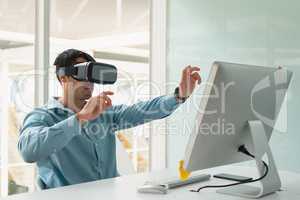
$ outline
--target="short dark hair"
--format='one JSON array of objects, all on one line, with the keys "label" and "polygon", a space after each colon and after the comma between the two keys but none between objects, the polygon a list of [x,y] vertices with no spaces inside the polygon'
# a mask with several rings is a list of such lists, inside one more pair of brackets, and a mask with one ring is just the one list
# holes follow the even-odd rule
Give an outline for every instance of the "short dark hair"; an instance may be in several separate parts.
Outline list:
[{"label": "short dark hair", "polygon": [[[70,67],[75,64],[76,64],[76,59],[79,58],[83,58],[88,61],[95,62],[97,61],[90,55],[89,54],[79,50],[75,49],[68,49],[64,51],[57,56],[54,62],[54,64],[57,68],[60,67]],[[57,77],[60,82],[58,75]]]}]

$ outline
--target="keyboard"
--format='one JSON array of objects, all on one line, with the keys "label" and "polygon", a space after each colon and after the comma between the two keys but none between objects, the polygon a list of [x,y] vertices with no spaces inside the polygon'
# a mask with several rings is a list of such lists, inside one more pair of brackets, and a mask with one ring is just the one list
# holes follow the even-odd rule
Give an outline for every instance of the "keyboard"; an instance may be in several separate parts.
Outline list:
[{"label": "keyboard", "polygon": [[209,180],[211,177],[211,175],[207,174],[202,174],[198,175],[193,175],[188,179],[183,181],[178,178],[173,178],[169,180],[160,182],[160,183],[158,184],[163,185],[169,189],[171,189],[187,185],[195,183],[202,182]]},{"label": "keyboard", "polygon": [[160,180],[153,182],[154,181],[149,182],[147,181],[144,185],[139,187],[138,190],[138,192],[143,193],[154,193],[165,194],[167,193],[169,189],[171,189],[187,185],[195,183],[202,182],[209,180],[211,177],[211,175],[206,174],[202,174],[200,175],[193,175],[188,179],[184,181],[181,180],[177,177],[165,180]]}]

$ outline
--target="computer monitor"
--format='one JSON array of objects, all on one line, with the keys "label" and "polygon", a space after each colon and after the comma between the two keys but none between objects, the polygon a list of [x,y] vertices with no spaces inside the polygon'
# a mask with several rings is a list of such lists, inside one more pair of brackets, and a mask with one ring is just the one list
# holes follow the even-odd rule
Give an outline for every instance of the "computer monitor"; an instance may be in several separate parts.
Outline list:
[{"label": "computer monitor", "polygon": [[198,170],[231,164],[249,160],[249,158],[237,150],[244,144],[249,151],[255,155],[259,171],[261,175],[265,172],[261,161],[264,154],[268,155],[269,171],[268,175],[261,181],[262,188],[253,187],[246,185],[241,185],[229,188],[218,190],[219,192],[229,194],[252,198],[257,198],[276,191],[280,189],[281,185],[278,174],[268,142],[274,129],[275,124],[283,103],[286,97],[286,93],[292,77],[292,72],[280,67],[274,68],[222,62],[214,62],[209,75],[208,80],[204,85],[203,96],[198,106],[198,114],[187,145],[184,160],[184,166],[185,170],[190,172]]}]

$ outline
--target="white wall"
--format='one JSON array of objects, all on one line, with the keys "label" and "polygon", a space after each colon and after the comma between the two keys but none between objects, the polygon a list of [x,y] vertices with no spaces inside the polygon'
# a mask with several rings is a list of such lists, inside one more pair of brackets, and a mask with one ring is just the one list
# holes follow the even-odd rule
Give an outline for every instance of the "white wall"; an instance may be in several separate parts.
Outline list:
[{"label": "white wall", "polygon": [[[280,169],[297,171],[300,172],[300,160],[298,156],[300,153],[300,132],[298,124],[299,120],[298,114],[300,110],[300,93],[298,88],[300,84],[300,0],[294,0],[186,0],[169,0],[168,19],[168,81],[178,81],[180,76],[181,70],[186,64],[196,64],[201,66],[201,73],[204,79],[209,71],[212,61],[217,60],[257,65],[276,66],[281,65],[290,67],[294,72],[294,79],[289,92],[288,103],[288,133],[274,133],[271,143],[275,158],[278,164]],[[186,130],[182,122],[184,117],[184,112],[188,112],[191,119],[195,114],[194,110],[183,106],[168,121],[168,167],[177,167],[178,160],[182,159],[188,136],[184,131]],[[170,87],[169,92],[175,89]]]}]

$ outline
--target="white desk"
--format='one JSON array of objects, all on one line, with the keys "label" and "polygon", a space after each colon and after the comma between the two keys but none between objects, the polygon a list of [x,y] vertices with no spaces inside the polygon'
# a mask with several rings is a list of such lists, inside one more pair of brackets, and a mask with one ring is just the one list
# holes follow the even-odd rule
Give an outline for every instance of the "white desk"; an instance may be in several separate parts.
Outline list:
[{"label": "white desk", "polygon": [[[4,199],[11,200],[64,200],[68,199],[73,200],[80,200],[84,199],[93,200],[123,200],[127,199],[134,200],[138,199],[143,200],[161,199],[172,200],[176,199],[193,200],[216,200],[214,199],[223,200],[234,200],[243,199],[243,198],[228,196],[216,193],[214,189],[206,189],[198,193],[189,192],[189,189],[194,189],[202,185],[232,183],[232,182],[212,178],[210,181],[191,185],[171,190],[166,195],[156,194],[141,194],[136,192],[136,188],[141,185],[147,180],[155,180],[176,175],[166,170],[158,172],[154,172],[147,174],[125,176],[116,178],[82,184],[76,185],[28,194],[15,195]],[[280,174],[282,182],[282,191],[276,193],[262,198],[264,200],[289,200],[300,199],[300,174],[282,171]],[[254,168],[240,167],[235,167],[231,166],[229,167],[224,167],[207,170],[201,173],[233,173],[238,175],[255,176],[256,173]]]}]

